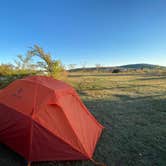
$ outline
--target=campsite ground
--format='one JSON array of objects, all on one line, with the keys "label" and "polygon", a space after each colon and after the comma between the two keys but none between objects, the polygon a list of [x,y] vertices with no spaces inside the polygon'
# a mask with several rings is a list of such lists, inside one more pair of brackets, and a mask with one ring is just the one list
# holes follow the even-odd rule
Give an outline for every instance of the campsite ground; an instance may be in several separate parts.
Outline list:
[{"label": "campsite ground", "polygon": [[[103,133],[99,141],[94,155],[94,159],[104,163],[108,166],[166,166],[166,101],[166,76],[162,75],[144,74],[118,75],[97,73],[93,74],[81,73],[73,73],[68,76],[67,82],[74,86],[80,94],[82,99],[86,105],[99,122],[105,126]],[[23,160],[13,152],[3,145],[0,145],[0,166],[16,166],[21,164]],[[32,166],[59,166],[69,165],[76,166],[93,166],[93,163],[86,161],[88,162],[49,163],[33,163]]]}]

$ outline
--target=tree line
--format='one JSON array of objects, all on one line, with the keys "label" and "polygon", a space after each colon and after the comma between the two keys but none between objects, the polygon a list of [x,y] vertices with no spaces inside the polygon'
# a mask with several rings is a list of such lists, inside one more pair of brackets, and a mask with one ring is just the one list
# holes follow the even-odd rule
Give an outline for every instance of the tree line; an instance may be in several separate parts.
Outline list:
[{"label": "tree line", "polygon": [[[0,67],[0,74],[1,76],[6,75],[10,75],[15,74],[13,75],[22,74],[29,75],[30,73],[34,74],[38,73],[39,74],[43,74],[57,78],[61,76],[65,73],[65,68],[61,61],[53,58],[50,53],[46,53],[40,46],[36,45],[32,46],[34,47],[30,47],[25,55],[19,54],[15,60],[15,64],[1,64]],[[37,58],[34,57],[39,57]]]}]

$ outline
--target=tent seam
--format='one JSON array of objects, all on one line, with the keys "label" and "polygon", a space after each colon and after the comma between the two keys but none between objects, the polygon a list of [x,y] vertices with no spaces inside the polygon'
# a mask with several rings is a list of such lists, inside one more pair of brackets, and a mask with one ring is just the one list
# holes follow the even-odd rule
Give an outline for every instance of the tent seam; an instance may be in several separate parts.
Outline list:
[{"label": "tent seam", "polygon": [[82,142],[77,138],[79,138],[74,129],[66,115],[61,106],[57,104],[60,108],[64,114],[65,118],[66,116],[67,121],[71,128],[76,137],[82,148],[88,157],[89,157],[89,156],[88,152],[87,152],[82,144]]},{"label": "tent seam", "polygon": [[[77,148],[75,147],[63,138],[58,135],[56,135],[50,130],[43,125],[38,122],[37,120],[33,119],[34,121],[45,129],[47,130],[55,136],[66,143],[66,144],[70,145],[73,149]],[[54,105],[56,105],[60,108],[64,115],[66,119],[74,134],[79,143],[86,154],[86,156],[87,154],[89,156],[85,150],[82,144],[79,140],[78,137],[73,129],[73,128],[69,122],[69,121],[66,115],[61,107],[57,104]],[[79,150],[81,149],[77,150],[79,149],[76,149],[77,151],[84,155],[85,155],[85,154],[84,154]]]}]

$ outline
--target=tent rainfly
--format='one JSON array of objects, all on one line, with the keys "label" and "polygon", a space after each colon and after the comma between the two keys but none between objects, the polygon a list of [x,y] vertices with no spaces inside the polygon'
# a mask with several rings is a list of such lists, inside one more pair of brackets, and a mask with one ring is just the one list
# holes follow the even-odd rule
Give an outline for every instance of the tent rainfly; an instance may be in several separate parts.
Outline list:
[{"label": "tent rainfly", "polygon": [[8,86],[0,91],[0,142],[5,144],[13,150],[25,158],[26,160],[31,162],[36,161],[46,161],[75,160],[87,160],[92,158],[97,142],[102,132],[103,126],[96,121],[96,120],[81,101],[77,93],[71,86],[61,81],[51,78],[43,76],[32,76],[17,80]]}]

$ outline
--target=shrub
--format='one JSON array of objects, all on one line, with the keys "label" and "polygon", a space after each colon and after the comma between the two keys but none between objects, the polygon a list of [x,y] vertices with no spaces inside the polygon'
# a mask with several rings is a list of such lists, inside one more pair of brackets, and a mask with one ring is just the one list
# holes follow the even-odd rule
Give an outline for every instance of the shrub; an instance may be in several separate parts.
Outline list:
[{"label": "shrub", "polygon": [[13,66],[10,64],[1,64],[0,67],[0,76],[8,75],[12,75],[13,73]]},{"label": "shrub", "polygon": [[113,69],[112,73],[118,73],[122,71],[119,69]]}]

